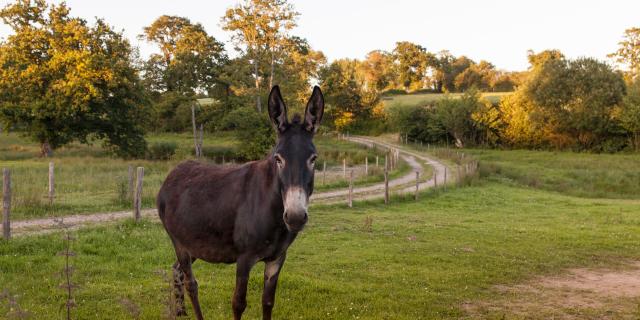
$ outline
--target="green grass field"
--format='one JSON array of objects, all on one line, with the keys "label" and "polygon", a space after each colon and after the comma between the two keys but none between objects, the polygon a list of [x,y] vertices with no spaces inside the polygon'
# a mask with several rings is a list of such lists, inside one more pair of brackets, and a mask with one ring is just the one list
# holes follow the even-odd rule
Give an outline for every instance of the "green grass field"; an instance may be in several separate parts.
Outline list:
[{"label": "green grass field", "polygon": [[[447,96],[458,97],[462,95],[461,93],[442,94],[434,93],[427,93],[423,94],[418,94],[396,95],[386,97],[382,98],[386,108],[391,108],[399,106],[411,106],[428,105]],[[481,94],[482,97],[493,103],[498,103],[503,97],[512,93],[513,92],[486,92]]]},{"label": "green grass field", "polygon": [[602,198],[640,199],[640,156],[636,154],[602,154],[563,152],[518,150],[509,151],[473,149],[463,151],[481,160],[480,173],[493,180],[547,190],[580,197]]},{"label": "green grass field", "polygon": [[[175,155],[171,160],[163,161],[137,160],[126,161],[108,156],[99,145],[88,146],[75,143],[57,150],[52,159],[38,158],[39,146],[14,134],[0,136],[0,166],[12,169],[13,194],[12,219],[27,219],[40,217],[99,212],[106,212],[131,209],[131,202],[128,192],[128,166],[143,166],[145,170],[143,193],[143,207],[154,207],[156,193],[168,172],[179,162],[192,158],[192,135],[186,134],[155,134],[148,137],[149,144],[160,142],[174,142],[178,147]],[[320,156],[318,161],[327,161],[328,166],[342,166],[342,159],[346,159],[349,166],[363,164],[366,156],[372,164],[376,155],[383,157],[383,150],[366,148],[361,145],[328,137],[318,136],[315,140]],[[204,147],[212,146],[233,150],[239,143],[231,133],[204,135]],[[55,162],[55,177],[56,195],[53,206],[50,206],[47,194],[48,182],[48,164],[50,160]],[[356,179],[355,185],[360,186],[374,183],[384,180],[380,170],[371,169],[371,176]],[[318,187],[320,191],[342,188],[348,185],[343,179],[334,177],[327,180],[326,185]],[[391,173],[391,178],[404,174],[410,170],[405,164]]]},{"label": "green grass field", "polygon": [[[429,193],[418,201],[395,199],[392,205],[386,206],[379,201],[358,204],[352,209],[337,205],[312,207],[308,226],[291,248],[281,277],[274,316],[279,319],[455,319],[468,316],[462,305],[497,295],[492,286],[518,283],[536,275],[556,273],[567,267],[610,265],[640,258],[640,215],[640,201],[585,199],[491,182],[480,182],[474,186],[443,193]],[[165,312],[169,283],[162,275],[170,270],[173,257],[170,241],[158,223],[147,221],[137,226],[130,222],[73,232],[78,236],[71,248],[78,254],[73,258],[76,303],[75,318],[124,319],[131,317],[121,300],[126,299],[140,308],[140,319],[159,319]],[[18,303],[36,319],[61,318],[64,298],[59,272],[63,267],[63,258],[55,254],[63,249],[61,235],[47,235],[0,242],[0,287],[15,295]],[[195,262],[195,272],[200,284],[200,295],[206,319],[229,319],[231,315],[230,301],[234,285],[234,267]],[[262,264],[253,269],[249,286],[247,319],[259,318]],[[491,312],[474,316],[500,319],[503,314]],[[546,314],[533,314],[532,318],[546,319]],[[0,304],[0,315],[8,311],[7,306]],[[624,310],[614,314],[629,315]]]}]

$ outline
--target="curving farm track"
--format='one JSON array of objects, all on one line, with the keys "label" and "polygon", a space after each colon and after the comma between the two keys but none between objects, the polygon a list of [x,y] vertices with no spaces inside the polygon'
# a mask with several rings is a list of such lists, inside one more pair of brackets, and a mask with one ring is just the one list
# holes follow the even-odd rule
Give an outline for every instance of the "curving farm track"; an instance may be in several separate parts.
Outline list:
[{"label": "curving farm track", "polygon": [[[396,193],[415,193],[415,170],[423,174],[423,168],[419,161],[433,167],[433,176],[427,181],[419,184],[419,189],[423,190],[434,186],[436,176],[440,185],[444,180],[446,166],[438,160],[406,150],[394,144],[380,142],[369,137],[348,137],[350,141],[371,146],[376,145],[381,147],[399,150],[401,158],[413,168],[412,172],[389,181],[389,189]],[[127,211],[72,215],[64,217],[64,223],[73,229],[88,226],[107,223],[125,219],[131,217],[132,213]],[[52,232],[59,229],[58,218],[44,218],[39,219],[15,221],[11,223],[12,236],[22,236]],[[354,200],[374,199],[383,197],[384,183],[383,182],[372,185],[354,188]],[[348,189],[337,190],[317,193],[312,195],[311,200],[320,203],[333,203],[344,202],[348,193]],[[157,217],[156,209],[146,209],[142,211],[142,217]]]}]

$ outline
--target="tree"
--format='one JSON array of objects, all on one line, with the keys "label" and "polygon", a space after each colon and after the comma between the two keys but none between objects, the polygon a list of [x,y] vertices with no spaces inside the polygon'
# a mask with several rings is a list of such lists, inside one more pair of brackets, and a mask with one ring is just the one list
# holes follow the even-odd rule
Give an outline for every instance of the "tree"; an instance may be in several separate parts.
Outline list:
[{"label": "tree", "polygon": [[611,151],[620,149],[624,145],[619,141],[625,135],[617,116],[625,91],[625,86],[621,75],[615,71],[607,64],[591,58],[582,58],[575,60],[566,60],[560,52],[552,50],[536,54],[530,53],[529,58],[531,65],[528,78],[518,89],[515,94],[502,102],[501,107],[506,124],[505,135],[508,141],[521,146],[540,146],[546,144],[560,148],[574,148],[582,150]]},{"label": "tree", "polygon": [[265,54],[269,55],[270,65],[269,86],[273,86],[275,69],[275,64],[279,54],[284,46],[287,38],[287,32],[296,26],[295,20],[299,13],[295,12],[292,5],[285,0],[245,0],[240,4],[227,10],[221,20],[223,29],[234,33],[232,38],[236,44],[236,49],[249,56],[252,61],[254,69],[253,73],[254,79],[256,106],[257,110],[261,112],[260,88],[261,72],[259,63]]},{"label": "tree", "polygon": [[627,95],[625,96],[620,115],[620,119],[623,127],[629,132],[631,144],[636,151],[640,151],[640,79],[636,79],[634,82],[629,84]]},{"label": "tree", "polygon": [[207,33],[202,25],[192,23],[189,19],[182,17],[162,15],[150,25],[144,28],[144,33],[138,37],[158,46],[161,53],[151,55],[145,66],[145,81],[149,90],[162,93],[168,91],[188,95],[192,95],[198,92],[209,92],[217,85],[221,85],[220,80],[221,70],[227,59],[223,44]]},{"label": "tree", "polygon": [[277,84],[286,89],[284,95],[285,100],[290,102],[289,108],[293,112],[298,111],[303,112],[305,105],[310,93],[310,84],[313,79],[318,79],[320,68],[326,64],[326,58],[322,52],[313,50],[306,40],[298,37],[293,36],[288,38],[283,47],[280,56],[279,62],[274,69],[275,75],[279,80]]},{"label": "tree", "polygon": [[145,144],[141,123],[145,112],[146,98],[133,61],[133,50],[124,36],[99,19],[91,27],[85,20],[69,16],[70,9],[64,4],[48,6],[44,0],[24,0],[5,6],[0,12],[0,18],[13,29],[13,33],[0,46],[0,117],[5,129],[17,128],[40,143],[42,156],[51,156],[52,150],[75,140],[86,143],[94,138],[102,140],[105,146],[122,156],[137,156],[144,152]]},{"label": "tree", "polygon": [[375,91],[365,90],[362,81],[362,79],[358,73],[358,60],[340,59],[333,62],[328,66],[323,68],[320,73],[320,82],[325,93],[325,99],[327,106],[325,113],[325,117],[332,121],[335,128],[341,131],[350,128],[356,129],[358,122],[365,122],[373,116],[375,108],[379,101],[379,97]]},{"label": "tree", "polygon": [[365,80],[365,87],[368,89],[373,89],[380,92],[389,87],[397,76],[394,71],[393,58],[389,53],[379,50],[375,50],[368,53],[364,61],[362,62],[361,67]]},{"label": "tree", "polygon": [[426,74],[427,67],[430,61],[431,57],[424,47],[407,41],[400,42],[397,42],[392,54],[396,68],[397,84],[401,86],[406,90],[410,90],[412,86],[415,87],[420,88],[424,87],[424,79],[427,75]]},{"label": "tree", "polygon": [[460,98],[446,97],[438,101],[436,105],[436,112],[440,122],[450,136],[454,138],[456,147],[462,148],[469,144],[477,142],[478,134],[475,121],[473,119],[473,114],[477,112],[482,106],[480,99],[479,91],[473,90],[469,90],[463,94]]},{"label": "tree", "polygon": [[626,65],[629,69],[630,77],[632,79],[640,75],[640,28],[632,28],[625,30],[624,40],[619,42],[619,49],[615,52],[607,55],[612,58],[615,58],[616,62]]}]

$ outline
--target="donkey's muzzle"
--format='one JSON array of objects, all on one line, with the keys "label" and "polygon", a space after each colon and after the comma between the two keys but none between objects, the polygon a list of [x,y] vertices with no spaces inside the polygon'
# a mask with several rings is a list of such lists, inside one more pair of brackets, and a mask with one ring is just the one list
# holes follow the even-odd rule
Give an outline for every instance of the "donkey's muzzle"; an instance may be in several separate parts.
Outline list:
[{"label": "donkey's muzzle", "polygon": [[302,187],[293,186],[288,189],[285,195],[284,202],[284,212],[283,219],[289,231],[296,232],[301,231],[308,219],[307,211],[308,203],[308,197],[306,192]]},{"label": "donkey's muzzle", "polygon": [[284,221],[289,231],[294,232],[298,232],[302,230],[308,219],[308,215],[306,211],[296,212],[286,212],[285,210],[284,217]]}]

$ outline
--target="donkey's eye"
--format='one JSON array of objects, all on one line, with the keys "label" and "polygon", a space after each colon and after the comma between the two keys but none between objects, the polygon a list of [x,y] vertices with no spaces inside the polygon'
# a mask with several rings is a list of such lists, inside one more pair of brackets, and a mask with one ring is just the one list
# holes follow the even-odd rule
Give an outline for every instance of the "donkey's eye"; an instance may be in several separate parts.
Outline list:
[{"label": "donkey's eye", "polygon": [[274,156],[277,165],[280,167],[282,167],[284,165],[284,161],[281,157],[280,155],[275,155],[275,158]]},{"label": "donkey's eye", "polygon": [[311,166],[313,167],[315,164],[317,157],[317,155],[313,155],[309,160],[310,167]]}]

